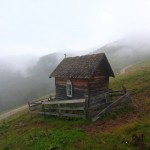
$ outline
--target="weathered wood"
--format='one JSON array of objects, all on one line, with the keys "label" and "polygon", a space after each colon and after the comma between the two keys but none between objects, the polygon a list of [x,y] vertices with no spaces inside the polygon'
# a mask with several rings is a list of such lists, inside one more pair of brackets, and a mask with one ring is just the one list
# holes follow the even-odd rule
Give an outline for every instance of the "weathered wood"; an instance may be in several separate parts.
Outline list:
[{"label": "weathered wood", "polygon": [[108,105],[112,103],[110,102],[106,103],[101,103],[96,105],[90,106],[89,110],[98,109],[99,108],[100,110],[101,107],[105,107],[105,105]]},{"label": "weathered wood", "polygon": [[55,116],[59,116],[60,115],[56,112],[32,112],[32,114],[36,114],[47,115]]},{"label": "weathered wood", "polygon": [[47,115],[52,115],[60,117],[63,116],[73,117],[86,118],[90,118],[94,116],[95,116],[92,120],[92,121],[96,121],[99,117],[102,114],[109,111],[113,111],[116,108],[121,108],[123,103],[125,105],[131,101],[128,96],[128,94],[126,94],[117,100],[113,102],[106,98],[110,94],[107,92],[105,92],[90,98],[89,99],[88,95],[83,99],[65,100],[50,101],[36,102],[36,103],[34,102],[28,103],[29,107],[29,110],[33,113]]},{"label": "weathered wood", "polygon": [[[84,109],[85,111],[84,102],[85,104],[85,99],[77,99],[73,100],[69,100],[55,101],[51,101],[43,102],[41,103],[37,102],[33,104],[34,103],[29,103],[29,109],[32,113],[39,114],[47,115],[62,116],[72,117],[85,118]],[[79,107],[77,104],[81,104],[80,105]],[[55,107],[50,107],[50,106],[54,106]],[[83,106],[81,106],[82,103]],[[68,106],[71,105],[70,107]],[[67,104],[67,108],[66,106]],[[66,112],[67,111],[69,112]]]},{"label": "weathered wood", "polygon": [[[55,108],[50,108],[53,110],[84,110],[84,107],[73,107],[75,108],[69,107],[59,107]],[[50,110],[47,108],[45,108],[45,110]]]},{"label": "weathered wood", "polygon": [[[109,77],[109,76],[105,74],[105,70],[98,68],[100,69],[95,70],[95,72],[91,78],[90,79],[70,78],[72,79],[64,78],[60,78],[56,77],[55,79],[56,87],[56,99],[60,100],[71,99],[79,99],[84,98],[84,97],[87,93],[89,97],[89,102],[93,100],[90,100],[90,97],[92,97],[100,94],[100,92],[109,90],[108,89]],[[67,97],[66,90],[66,84],[67,80],[70,80],[72,84],[72,97]]]},{"label": "weathered wood", "polygon": [[[86,80],[75,79],[71,79],[72,85],[73,85],[72,92],[72,94],[73,92],[72,97],[67,97],[66,90],[66,84],[67,80],[63,79],[56,78],[56,99],[60,100],[71,99],[79,99],[84,98],[84,96],[86,92],[87,87],[88,81]],[[63,81],[63,85],[62,83]]]},{"label": "weathered wood", "polygon": [[44,98],[36,100],[35,100],[29,103],[41,103],[42,101],[46,101],[50,98],[48,97]]},{"label": "weathered wood", "polygon": [[30,112],[31,111],[34,111],[38,109],[35,107],[29,107]]},{"label": "weathered wood", "polygon": [[37,104],[33,103],[30,103],[30,107],[34,107],[39,106],[43,103],[35,103]]},{"label": "weathered wood", "polygon": [[90,118],[95,117],[98,113],[104,109],[109,105],[112,103],[110,101],[109,103],[105,103],[93,106],[89,108],[90,114]]},{"label": "weathered wood", "polygon": [[82,118],[85,119],[86,118],[85,115],[75,114],[63,113],[62,112],[61,116],[72,117]]},{"label": "weathered wood", "polygon": [[122,102],[123,103],[127,101],[129,101],[127,102],[131,101],[128,95],[129,94],[126,94],[124,95],[117,100],[112,103],[109,105],[104,109],[96,116],[92,119],[93,122],[97,120],[97,118],[98,120],[100,116],[104,113],[110,109],[111,109],[117,105],[117,104]]},{"label": "weathered wood", "polygon": [[76,114],[64,113],[60,113],[60,114],[57,112],[31,112],[34,114],[39,114],[46,115],[55,116],[59,116],[64,117],[62,116],[66,117],[64,116],[69,117],[74,117],[81,118],[85,119],[86,118],[84,114]]},{"label": "weathered wood", "polygon": [[47,104],[51,105],[54,104],[67,104],[80,103],[84,103],[85,101],[85,99],[78,99],[74,100],[69,100],[55,101],[43,102],[42,104],[46,105]]},{"label": "weathered wood", "polygon": [[85,98],[84,111],[86,119],[90,118],[89,117],[89,112],[90,114],[89,109],[89,98],[87,94]]}]

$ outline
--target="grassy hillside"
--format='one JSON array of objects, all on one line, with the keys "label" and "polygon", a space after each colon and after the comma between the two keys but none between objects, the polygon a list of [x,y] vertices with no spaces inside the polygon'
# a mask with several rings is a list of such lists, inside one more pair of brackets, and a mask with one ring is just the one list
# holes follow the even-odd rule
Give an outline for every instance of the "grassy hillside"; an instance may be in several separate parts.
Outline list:
[{"label": "grassy hillside", "polygon": [[[60,119],[35,115],[29,115],[27,112],[12,119],[7,120],[0,123],[0,149],[5,150],[70,150],[79,150],[77,149],[86,150],[140,150],[141,148],[146,149],[146,147],[150,146],[150,96],[149,92],[150,88],[150,61],[146,61],[135,66],[129,69],[127,73],[123,75],[119,76],[118,75],[115,79],[111,79],[110,87],[114,89],[118,89],[123,83],[125,87],[126,86],[130,93],[133,101],[134,107],[133,109],[129,109],[119,110],[111,114],[107,114],[95,123],[91,123],[90,121],[69,119]],[[139,138],[143,134],[145,137],[144,141],[145,145],[137,145],[132,141],[132,137],[135,133]]]}]

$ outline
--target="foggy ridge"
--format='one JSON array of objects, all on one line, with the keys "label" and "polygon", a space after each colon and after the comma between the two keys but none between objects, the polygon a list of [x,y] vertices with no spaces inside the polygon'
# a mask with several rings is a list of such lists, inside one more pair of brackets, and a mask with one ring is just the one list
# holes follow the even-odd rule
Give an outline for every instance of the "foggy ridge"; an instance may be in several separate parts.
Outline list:
[{"label": "foggy ridge", "polygon": [[[19,57],[19,59],[11,57],[6,57],[0,60],[0,112],[26,103],[31,100],[48,94],[54,89],[54,79],[49,79],[49,75],[55,68],[58,64],[64,57],[64,53],[55,53],[40,57],[39,60],[36,56],[28,57]],[[144,41],[130,40],[122,39],[122,40],[111,43],[100,48],[96,50],[92,50],[85,54],[99,53],[104,52],[108,58],[109,61],[113,69],[116,73],[122,68],[128,65],[136,63],[150,58],[150,45]],[[67,54],[68,58],[71,54]],[[7,61],[2,61],[7,58]],[[76,54],[80,55],[80,53]]]}]

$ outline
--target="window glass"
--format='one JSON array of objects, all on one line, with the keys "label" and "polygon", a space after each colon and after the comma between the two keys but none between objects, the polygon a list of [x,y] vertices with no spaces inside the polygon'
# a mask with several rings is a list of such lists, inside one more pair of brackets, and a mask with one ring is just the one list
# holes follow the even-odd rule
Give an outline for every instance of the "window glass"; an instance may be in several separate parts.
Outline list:
[{"label": "window glass", "polygon": [[72,97],[72,84],[70,80],[68,80],[66,84],[66,92],[68,97]]}]

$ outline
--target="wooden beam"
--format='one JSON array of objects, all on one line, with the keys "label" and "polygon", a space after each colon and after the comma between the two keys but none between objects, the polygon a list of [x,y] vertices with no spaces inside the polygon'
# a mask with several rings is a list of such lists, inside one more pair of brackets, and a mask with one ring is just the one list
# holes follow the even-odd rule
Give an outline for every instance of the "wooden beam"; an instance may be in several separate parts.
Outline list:
[{"label": "wooden beam", "polygon": [[56,108],[54,109],[65,110],[84,110],[84,107],[75,107],[77,108],[73,107],[75,108],[67,107],[58,107],[60,108]]},{"label": "wooden beam", "polygon": [[84,118],[85,118],[85,115],[74,114],[62,113],[61,116],[71,117]]},{"label": "wooden beam", "polygon": [[92,120],[92,122],[94,122],[100,118],[98,117],[102,116],[100,115],[104,113],[111,108],[116,105],[116,104],[122,102],[120,101],[124,102],[128,100],[131,101],[131,99],[130,99],[128,94],[125,94],[117,100],[112,103],[106,107],[106,108],[99,112],[99,114],[95,116]]},{"label": "wooden beam", "polygon": [[84,103],[85,101],[85,99],[76,99],[74,100],[66,100],[54,101],[46,102],[42,102],[42,104],[46,105],[59,104],[67,104],[80,103]]}]

